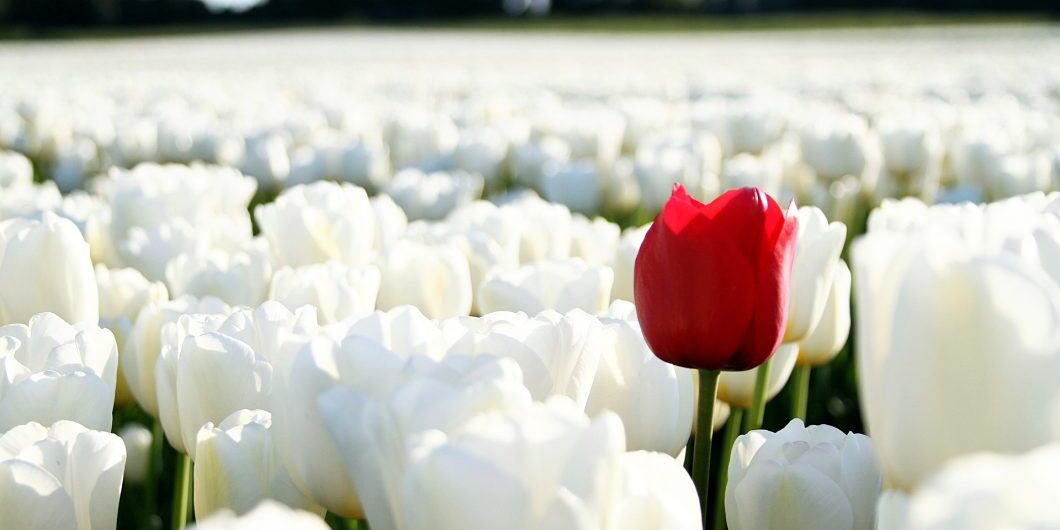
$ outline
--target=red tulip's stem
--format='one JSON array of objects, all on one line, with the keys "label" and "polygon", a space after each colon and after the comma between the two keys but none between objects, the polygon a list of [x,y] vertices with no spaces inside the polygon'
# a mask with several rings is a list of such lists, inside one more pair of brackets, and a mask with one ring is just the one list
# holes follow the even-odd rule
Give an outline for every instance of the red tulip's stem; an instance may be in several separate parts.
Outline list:
[{"label": "red tulip's stem", "polygon": [[744,408],[732,408],[727,422],[720,464],[718,486],[715,493],[714,530],[724,530],[726,527],[725,496],[727,484],[727,473],[733,445],[740,434]]},{"label": "red tulip's stem", "polygon": [[793,389],[792,400],[792,409],[791,414],[793,418],[798,418],[806,422],[810,377],[812,367],[808,365],[796,364],[792,378]]},{"label": "red tulip's stem", "polygon": [[700,497],[701,511],[705,529],[709,520],[708,510],[710,467],[710,458],[713,428],[714,405],[717,393],[717,385],[720,372],[700,369],[698,373],[699,377],[698,413],[692,469],[692,477]]},{"label": "red tulip's stem", "polygon": [[758,429],[762,426],[766,399],[765,398],[766,390],[772,358],[771,358],[757,368],[755,384],[752,404],[745,419],[744,427],[744,431],[749,431]]},{"label": "red tulip's stem", "polygon": [[173,530],[183,530],[187,523],[192,484],[192,462],[188,454],[178,453],[176,480],[174,486],[172,511],[171,513]]}]

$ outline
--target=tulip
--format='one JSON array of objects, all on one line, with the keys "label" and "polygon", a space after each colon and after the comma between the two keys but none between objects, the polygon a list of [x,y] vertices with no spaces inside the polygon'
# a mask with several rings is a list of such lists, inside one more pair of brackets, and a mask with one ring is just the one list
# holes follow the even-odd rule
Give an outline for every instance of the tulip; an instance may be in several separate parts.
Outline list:
[{"label": "tulip", "polygon": [[839,264],[839,260],[846,237],[846,226],[838,222],[829,223],[820,209],[813,207],[803,207],[798,210],[798,231],[794,263],[792,267],[788,311],[788,325],[784,341],[797,342],[805,337],[816,328],[823,315]]},{"label": "tulip", "polygon": [[100,326],[109,329],[114,335],[119,356],[119,366],[115,399],[115,406],[119,408],[134,402],[134,397],[125,378],[125,370],[122,366],[127,356],[126,344],[132,338],[133,326],[141,309],[149,304],[160,304],[168,300],[168,291],[162,282],[151,282],[133,268],[111,269],[98,263],[95,268],[95,276],[99,291],[99,302]]},{"label": "tulip", "polygon": [[483,181],[480,175],[459,171],[448,173],[441,172],[427,173],[411,168],[397,172],[382,191],[394,200],[402,209],[410,220],[424,219],[429,220],[440,220],[457,208],[479,198],[482,192]]},{"label": "tulip", "polygon": [[437,324],[425,316],[420,310],[413,306],[401,306],[388,311],[377,311],[351,324],[348,330],[348,335],[356,335],[366,337],[404,358],[416,355],[421,355],[436,359],[442,358],[446,350],[441,330]]},{"label": "tulip", "polygon": [[850,306],[851,272],[845,262],[840,261],[830,287],[822,317],[814,328],[798,345],[798,365],[815,366],[828,363],[838,354],[847,341],[851,324]]},{"label": "tulip", "polygon": [[508,140],[503,131],[484,128],[480,130],[462,131],[460,140],[453,153],[453,162],[456,168],[472,173],[476,173],[482,175],[486,183],[493,183],[499,180],[504,162],[508,152]]},{"label": "tulip", "polygon": [[187,314],[199,314],[225,316],[233,310],[217,298],[205,298],[201,300],[187,296],[170,301],[150,302],[144,306],[136,320],[121,357],[121,369],[125,379],[137,403],[151,416],[159,419],[159,413],[155,374],[157,362],[162,353],[163,330],[169,323],[176,323],[181,316]]},{"label": "tulip", "polygon": [[99,317],[98,290],[95,279],[88,246],[75,225],[46,211],[40,221],[18,219],[0,222],[0,323],[28,322],[33,315],[44,312],[54,313],[67,322],[97,325]]},{"label": "tulip", "polygon": [[511,169],[515,180],[528,187],[534,188],[539,186],[544,168],[550,164],[562,163],[567,162],[571,159],[571,148],[564,140],[553,136],[548,136],[534,141],[512,146],[510,158]]},{"label": "tulip", "polygon": [[328,530],[329,526],[319,516],[309,512],[292,509],[275,501],[265,500],[260,503],[252,510],[242,516],[238,516],[228,511],[219,512],[189,527],[189,530],[288,530],[292,529],[307,530]]},{"label": "tulip", "polygon": [[62,203],[63,196],[54,182],[49,181],[42,184],[36,184],[25,186],[17,186],[3,189],[3,194],[0,198],[0,219],[35,218],[40,217],[45,211],[52,211]]},{"label": "tulip", "polygon": [[459,131],[449,117],[439,113],[431,114],[424,112],[409,111],[396,116],[390,125],[389,144],[394,168],[417,167],[431,167],[439,165],[452,151],[457,146],[459,139]]},{"label": "tulip", "polygon": [[692,371],[665,363],[652,354],[646,343],[635,319],[602,318],[601,340],[606,340],[588,398],[585,411],[592,417],[606,409],[615,413],[622,419],[628,450],[659,451],[675,457],[683,450],[691,433],[695,399]]},{"label": "tulip", "polygon": [[372,207],[365,190],[351,185],[323,181],[312,184],[296,186],[285,191],[272,203],[256,206],[254,214],[263,236],[267,239],[277,265],[294,267],[333,260],[339,260],[352,265],[366,263],[370,257],[376,236],[376,226]]},{"label": "tulip", "polygon": [[604,180],[595,164],[589,160],[578,160],[563,164],[548,164],[543,169],[541,177],[541,187],[543,196],[548,201],[566,206],[573,211],[585,214],[592,214],[599,211],[602,200],[603,184]]},{"label": "tulip", "polygon": [[196,441],[200,427],[208,422],[221,423],[227,416],[241,409],[268,409],[272,382],[273,363],[282,363],[310,338],[316,327],[315,316],[311,307],[293,313],[277,303],[268,302],[257,309],[241,308],[226,318],[214,315],[184,315],[174,323],[166,324],[162,352],[156,367],[156,381],[160,419],[168,441],[177,450],[195,459]]},{"label": "tulip", "polygon": [[8,151],[0,151],[0,189],[12,188],[32,185],[33,169],[30,160],[20,153]]},{"label": "tulip", "polygon": [[[540,364],[523,361],[518,358],[520,351],[515,349],[492,352],[501,356],[512,354],[522,367],[527,367],[523,381],[535,399],[542,400],[554,395],[566,396],[582,407],[586,406],[605,351],[610,346],[609,337],[604,335],[600,320],[580,310],[574,310],[562,315],[553,311],[546,311],[527,321],[511,321],[495,324],[493,332],[512,338],[530,348],[539,360]],[[543,374],[538,367],[544,366]]]},{"label": "tulip", "polygon": [[529,265],[510,271],[495,271],[486,277],[479,289],[479,309],[485,313],[496,311],[519,311],[534,315],[549,308],[562,313],[577,309],[597,314],[607,311],[614,274],[608,266],[589,266],[579,259],[572,258],[567,260],[542,262]]},{"label": "tulip", "polygon": [[[951,458],[978,451],[1022,452],[1055,440],[1058,432],[1052,423],[1029,418],[1048,418],[1054,415],[1059,392],[1050,375],[1060,370],[1060,346],[1055,331],[1060,328],[1060,285],[1045,272],[1033,239],[1023,235],[1035,219],[1053,224],[1052,214],[1034,212],[1032,204],[1018,203],[961,209],[933,208],[934,220],[910,227],[910,234],[872,232],[854,245],[853,261],[857,286],[857,342],[859,392],[868,430],[874,437],[882,467],[892,487],[912,489]],[[1009,214],[1026,217],[1023,222]]]},{"label": "tulip", "polygon": [[182,254],[169,261],[166,268],[166,279],[174,297],[189,295],[201,298],[209,296],[216,297],[231,305],[256,306],[265,301],[272,274],[272,268],[267,245],[255,245],[236,252],[211,251],[201,254]]},{"label": "tulip", "polygon": [[[531,398],[521,383],[517,365],[509,360],[484,357],[453,356],[437,362],[420,357],[412,357],[403,363],[401,376],[389,385],[373,384],[335,387],[319,396],[317,403],[331,436],[340,450],[369,520],[374,528],[403,528],[404,511],[409,508],[388,484],[399,484],[409,459],[405,445],[422,436],[432,436],[456,432],[469,422],[484,414],[529,405]],[[347,349],[347,355],[360,355]]]},{"label": "tulip", "polygon": [[271,416],[268,412],[259,410],[239,410],[231,414],[215,427],[213,423],[206,423],[198,432],[196,443],[196,464],[194,468],[194,506],[197,519],[203,519],[216,512],[228,510],[241,515],[249,512],[263,500],[273,499],[293,508],[323,514],[323,510],[306,499],[294,486],[287,470],[278,459],[274,448]]},{"label": "tulip", "polygon": [[126,449],[127,457],[124,473],[124,483],[129,484],[145,484],[151,477],[151,464],[153,436],[151,430],[138,423],[129,423],[118,433]]},{"label": "tulip", "polygon": [[371,206],[376,219],[375,226],[376,231],[375,240],[375,250],[384,250],[399,240],[407,227],[408,221],[406,214],[389,196],[382,194],[374,197],[370,200]]},{"label": "tulip", "polygon": [[805,427],[800,419],[793,419],[785,428],[775,433],[759,429],[740,436],[733,447],[728,469],[728,484],[724,503],[728,528],[735,530],[764,530],[786,528],[812,528],[824,530],[873,530],[875,521],[875,503],[881,489],[882,481],[880,471],[873,458],[871,440],[864,435],[849,433],[845,435],[837,429],[826,425]]},{"label": "tulip", "polygon": [[28,325],[14,324],[0,327],[0,433],[31,421],[51,423],[61,420],[75,421],[91,429],[110,431],[118,362],[117,348],[111,331],[91,325],[69,325],[55,314],[42,313],[30,318]]},{"label": "tulip", "polygon": [[975,454],[956,459],[930,478],[911,495],[886,491],[879,501],[877,529],[883,530],[984,530],[1002,528],[1054,528],[1060,525],[1060,511],[1055,502],[1055,493],[1060,487],[1060,480],[1055,471],[1060,465],[1060,446],[1051,444],[1022,455]]},{"label": "tulip", "polygon": [[[443,436],[424,440],[412,453],[401,489],[406,529],[506,528],[521,529],[563,527],[588,529],[603,527],[612,504],[620,500],[624,446],[620,419],[606,412],[592,421],[561,397],[552,401],[507,414],[497,413],[480,417],[451,439]],[[487,507],[481,503],[485,495],[492,500]]]},{"label": "tulip", "polygon": [[571,257],[578,258],[591,265],[609,265],[614,258],[619,241],[621,230],[618,225],[599,217],[591,220],[579,215],[572,218],[572,234]]},{"label": "tulip", "polygon": [[[718,381],[718,399],[725,402],[731,406],[746,409],[751,407],[754,398],[756,382],[761,366],[750,370],[739,372],[726,371],[721,374]],[[799,355],[799,345],[790,343],[785,343],[779,346],[771,359],[767,382],[765,386],[765,401],[770,401],[783,389],[792,373]]]},{"label": "tulip", "polygon": [[615,255],[612,261],[612,266],[615,278],[613,284],[611,297],[612,301],[623,300],[632,302],[634,298],[634,264],[641,244],[651,224],[636,228],[629,228],[624,231],[618,244]]},{"label": "tulip", "polygon": [[519,220],[520,228],[520,263],[525,264],[541,261],[565,259],[569,257],[572,243],[572,233],[571,229],[572,217],[570,210],[565,206],[547,202],[531,194],[506,204],[502,207]]},{"label": "tulip", "polygon": [[786,217],[776,202],[760,191],[750,188],[728,191],[709,205],[691,199],[680,185],[674,187],[674,194],[646,235],[636,260],[634,293],[639,320],[651,350],[663,360],[680,366],[712,370],[746,370],[764,362],[781,342],[787,319],[788,284],[794,255],[798,219],[792,206]]},{"label": "tulip", "polygon": [[273,276],[269,292],[269,299],[277,301],[293,311],[307,304],[316,307],[320,324],[330,324],[344,320],[364,317],[374,311],[381,280],[379,270],[375,267],[351,268],[339,262],[332,261],[327,263],[303,266],[296,269],[285,267],[277,271]]},{"label": "tulip", "polygon": [[388,249],[379,265],[382,276],[378,300],[378,306],[382,309],[390,309],[403,305],[414,305],[431,318],[442,318],[469,314],[472,304],[472,289],[468,262],[464,254],[454,247],[446,245],[427,245],[405,240]]},{"label": "tulip", "polygon": [[49,428],[33,422],[10,428],[0,437],[0,509],[4,514],[4,528],[74,530],[115,529],[126,456],[121,439],[112,433],[90,430],[74,422],[58,421]]},{"label": "tulip", "polygon": [[[625,453],[620,420],[606,412],[591,420],[562,397],[544,403],[481,415],[455,434],[436,433],[418,439],[409,451],[409,463],[400,483],[404,524],[395,528],[419,529],[430,528],[574,528],[578,529],[651,527],[694,530],[701,528],[692,483],[675,460],[659,453]],[[480,502],[485,494],[492,500],[487,507]]]}]

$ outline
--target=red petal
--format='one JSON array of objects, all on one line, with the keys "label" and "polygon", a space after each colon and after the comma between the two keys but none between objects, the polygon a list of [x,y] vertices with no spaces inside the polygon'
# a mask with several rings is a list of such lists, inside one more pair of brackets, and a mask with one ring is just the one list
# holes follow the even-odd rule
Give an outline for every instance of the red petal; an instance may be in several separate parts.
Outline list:
[{"label": "red petal", "polygon": [[765,362],[782,342],[787,316],[790,277],[795,251],[798,227],[797,210],[792,202],[772,246],[763,253],[759,264],[756,285],[756,297],[754,315],[738,355],[734,357],[729,368],[736,370],[746,370],[757,366]]}]

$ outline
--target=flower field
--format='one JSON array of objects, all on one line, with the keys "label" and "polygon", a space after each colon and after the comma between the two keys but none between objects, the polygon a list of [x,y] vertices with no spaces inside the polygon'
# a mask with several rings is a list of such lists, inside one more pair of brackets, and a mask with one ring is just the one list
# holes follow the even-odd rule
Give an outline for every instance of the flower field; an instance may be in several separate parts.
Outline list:
[{"label": "flower field", "polygon": [[107,40],[0,42],[0,529],[534,529],[933,530],[1060,529],[1060,128],[1060,32],[1050,25],[650,34],[351,29]]}]

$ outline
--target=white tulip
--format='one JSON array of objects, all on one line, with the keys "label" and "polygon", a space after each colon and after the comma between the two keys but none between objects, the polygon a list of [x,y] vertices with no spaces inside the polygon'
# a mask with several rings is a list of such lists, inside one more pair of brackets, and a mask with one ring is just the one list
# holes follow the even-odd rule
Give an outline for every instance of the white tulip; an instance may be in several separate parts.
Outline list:
[{"label": "white tulip", "polygon": [[246,249],[235,252],[211,251],[201,254],[182,254],[169,261],[166,267],[166,279],[174,297],[189,295],[201,298],[209,296],[216,297],[231,305],[257,306],[267,298],[272,271],[268,248],[264,240],[255,240],[255,244],[249,245]]},{"label": "white tulip", "polygon": [[512,173],[515,180],[524,185],[533,188],[539,186],[544,168],[551,164],[565,163],[571,159],[571,147],[563,140],[554,136],[547,136],[538,140],[512,146],[510,160]]},{"label": "white tulip", "polygon": [[319,516],[309,512],[292,509],[275,501],[265,500],[260,503],[252,510],[242,516],[238,516],[231,512],[223,511],[215,514],[188,527],[191,530],[289,530],[293,529],[304,530],[328,530],[329,526]]},{"label": "white tulip", "polygon": [[798,213],[798,233],[796,243],[796,251],[791,273],[788,307],[788,318],[785,341],[797,342],[814,330],[823,315],[839,264],[839,260],[846,237],[846,226],[838,222],[829,223],[821,210],[815,207],[800,207]]},{"label": "white tulip", "polygon": [[575,216],[572,220],[571,228],[572,234],[571,257],[579,258],[591,265],[610,265],[615,256],[621,232],[621,228],[616,224],[599,217],[590,220],[582,216]]},{"label": "white tulip", "polygon": [[692,371],[662,362],[651,352],[635,319],[600,318],[603,326],[601,339],[606,341],[586,404],[586,412],[591,416],[608,409],[615,412],[623,421],[628,449],[656,451],[676,456],[686,445],[691,432],[694,403]]},{"label": "white tulip", "polygon": [[518,366],[512,361],[487,357],[453,356],[437,362],[421,357],[410,357],[401,369],[400,381],[388,388],[375,385],[360,388],[336,387],[317,397],[318,406],[330,433],[341,452],[368,519],[375,528],[404,528],[403,513],[407,508],[394,485],[398,485],[411,457],[406,452],[406,444],[420,436],[454,432],[480,415],[530,404],[530,396],[522,385]]},{"label": "white tulip", "polygon": [[35,313],[50,312],[71,323],[98,324],[99,314],[98,290],[95,279],[88,246],[75,225],[46,211],[40,221],[18,219],[0,222],[0,323],[27,322]]},{"label": "white tulip", "polygon": [[499,319],[491,325],[491,331],[514,339],[531,349],[544,367],[544,371],[540,370],[540,364],[521,359],[523,352],[519,349],[497,351],[493,353],[503,356],[511,354],[521,367],[525,367],[524,382],[536,400],[545,400],[548,396],[559,395],[566,396],[582,407],[586,406],[605,350],[611,346],[599,319],[580,310],[573,310],[565,314],[549,311],[544,312],[532,319],[524,320],[517,318]]},{"label": "white tulip", "polygon": [[143,484],[152,479],[151,475],[152,445],[153,437],[151,430],[138,423],[128,423],[118,433],[126,449],[127,457],[124,473],[124,480],[126,484]]},{"label": "white tulip", "polygon": [[567,400],[555,398],[545,404],[537,404],[510,412],[481,415],[450,437],[439,432],[421,438],[409,452],[410,462],[399,487],[404,509],[404,524],[392,527],[413,530],[430,528],[447,529],[478,529],[499,528],[522,529],[567,528],[589,529],[605,528],[612,509],[621,503],[624,444],[620,419],[606,412],[592,421]]},{"label": "white tulip", "polygon": [[511,271],[493,271],[483,282],[479,289],[479,309],[485,313],[496,311],[519,311],[532,314],[548,309],[564,312],[576,309],[598,314],[607,311],[614,275],[609,266],[588,266],[578,258],[561,261],[548,261],[524,266]]},{"label": "white tulip", "polygon": [[338,147],[335,175],[339,180],[370,189],[379,189],[386,181],[390,174],[390,164],[388,147],[378,138],[371,139],[362,138]]},{"label": "white tulip", "polygon": [[277,265],[291,267],[337,260],[353,265],[366,263],[371,258],[376,236],[376,225],[372,206],[365,191],[353,185],[321,181],[308,185],[296,186],[285,191],[273,202],[256,207],[254,214],[263,235],[268,241]]},{"label": "white tulip", "polygon": [[118,508],[126,456],[121,439],[112,433],[90,430],[74,422],[60,421],[47,428],[37,423],[29,423],[10,428],[0,437],[0,509],[4,512],[4,527],[24,529],[75,530],[104,530],[116,528]]},{"label": "white tulip", "polygon": [[585,214],[596,214],[600,209],[603,196],[604,179],[594,162],[589,160],[578,160],[562,164],[549,164],[544,167],[541,177],[541,188],[543,196],[548,201],[566,206],[573,211]]},{"label": "white tulip", "polygon": [[240,409],[268,409],[272,382],[273,364],[286,364],[301,345],[306,344],[317,327],[312,307],[292,313],[278,303],[267,302],[257,309],[239,309],[226,318],[216,315],[184,315],[174,323],[166,324],[161,355],[155,367],[159,415],[167,439],[174,448],[196,459],[196,439],[200,428],[208,422],[220,423],[229,415]]},{"label": "white tulip", "polygon": [[375,250],[382,250],[399,240],[407,228],[408,220],[404,211],[387,195],[381,194],[373,197],[370,201],[376,220]]},{"label": "white tulip", "polygon": [[396,244],[385,253],[379,265],[382,275],[378,304],[381,309],[389,309],[404,305],[412,305],[417,307],[431,318],[442,318],[469,314],[472,304],[472,291],[470,271],[467,258],[460,250],[448,245],[427,245],[408,240]]},{"label": "white tulip", "polygon": [[629,228],[623,232],[612,261],[612,266],[614,274],[614,281],[611,296],[612,301],[618,300],[633,301],[634,269],[636,257],[639,252],[640,246],[651,224],[650,223],[638,228]]},{"label": "white tulip", "polygon": [[460,140],[453,153],[453,162],[456,168],[469,172],[480,174],[488,184],[496,181],[501,177],[502,166],[508,151],[508,140],[500,130],[483,129],[485,130],[462,131]]},{"label": "white tulip", "polygon": [[680,464],[668,455],[643,451],[625,453],[622,460],[624,478],[622,498],[617,507],[617,513],[613,518],[615,530],[634,530],[640,528],[651,528],[681,530],[701,530],[703,525],[697,492],[689,474]]},{"label": "white tulip", "polygon": [[70,325],[54,314],[42,313],[32,317],[27,325],[15,324],[0,327],[0,433],[31,420],[48,424],[61,420],[75,421],[91,429],[109,431],[112,423],[111,411],[113,407],[118,364],[118,354],[112,332],[92,325]]},{"label": "white tulip", "polygon": [[149,302],[142,309],[136,320],[121,356],[121,368],[125,380],[138,404],[149,414],[158,419],[159,415],[155,374],[156,365],[162,353],[163,330],[167,324],[174,323],[184,314],[202,314],[224,316],[231,312],[231,308],[223,302],[215,298],[205,298],[201,300],[187,296],[170,301]]},{"label": "white tulip", "polygon": [[291,507],[323,514],[323,510],[304,497],[295,487],[287,470],[279,460],[274,447],[271,414],[260,410],[239,410],[231,414],[215,427],[213,423],[207,423],[198,432],[196,443],[196,462],[194,468],[194,503],[196,519],[203,519],[216,512],[227,510],[239,514],[248,513],[263,500],[272,499]]},{"label": "white tulip", "polygon": [[728,469],[728,482],[725,494],[725,508],[728,527],[734,530],[764,530],[790,528],[811,528],[825,530],[873,530],[875,522],[875,504],[882,485],[881,473],[873,458],[872,441],[864,435],[849,433],[845,435],[834,427],[823,425],[805,427],[800,419],[794,419],[783,429],[775,433],[757,429],[736,439]]},{"label": "white tulip", "polygon": [[825,308],[822,317],[815,327],[799,344],[798,363],[813,366],[825,364],[832,360],[840,351],[846,343],[849,335],[851,324],[850,306],[851,272],[845,262],[841,261],[834,275]]},{"label": "white tulip", "polygon": [[33,169],[30,160],[20,153],[0,150],[0,189],[4,189],[16,187],[32,185]]},{"label": "white tulip", "polygon": [[461,171],[425,173],[411,168],[397,172],[383,189],[384,193],[392,198],[404,211],[410,220],[424,219],[431,220],[441,219],[454,210],[477,199],[482,193],[483,183],[482,176]]},{"label": "white tulip", "polygon": [[60,191],[54,182],[48,181],[41,184],[34,184],[4,188],[3,193],[0,197],[0,219],[33,218],[39,217],[43,212],[52,211],[61,205],[63,197]]},{"label": "white tulip", "polygon": [[1055,471],[1060,467],[1060,445],[1045,446],[1023,455],[976,454],[956,459],[926,481],[911,495],[895,492],[886,492],[878,504],[878,529],[883,530],[983,530],[1003,528],[1055,528],[1060,526],[1060,508],[1055,501],[1055,492],[1060,490],[1060,479]]},{"label": "white tulip", "polygon": [[1060,433],[1052,422],[1028,419],[1055,417],[1060,394],[1050,375],[1060,369],[1060,285],[1044,271],[1033,237],[1027,237],[1035,227],[1028,219],[1053,219],[1053,214],[1037,213],[1029,202],[1012,202],[982,207],[935,207],[905,235],[879,230],[859,240],[853,252],[857,294],[857,343],[859,392],[868,430],[873,435],[889,484],[902,489],[913,488],[951,458],[977,451],[1017,452],[1057,440]]},{"label": "white tulip", "polygon": [[567,207],[545,201],[531,194],[519,198],[501,207],[518,219],[520,225],[520,263],[524,264],[547,260],[565,259],[569,257],[572,244],[572,215]]},{"label": "white tulip", "polygon": [[740,153],[725,162],[719,176],[721,190],[746,187],[759,187],[772,197],[780,197],[782,190],[783,167],[778,159],[767,155],[758,156],[747,153]]},{"label": "white tulip", "polygon": [[134,324],[141,309],[149,304],[159,304],[168,300],[168,291],[162,282],[151,282],[133,268],[109,269],[100,263],[95,266],[95,275],[99,293],[100,311],[100,326],[109,329],[114,335],[119,355],[119,366],[115,399],[115,406],[119,408],[134,402],[133,394],[125,379],[124,370],[121,365],[126,357],[126,342],[131,339]]},{"label": "white tulip", "polygon": [[[725,371],[720,375],[718,383],[718,399],[727,403],[732,406],[742,408],[750,408],[753,402],[755,383],[760,366],[752,369],[740,372]],[[779,346],[771,358],[765,395],[766,402],[776,397],[786,384],[793,370],[799,355],[799,346],[795,343],[784,343]]]},{"label": "white tulip", "polygon": [[321,324],[330,324],[344,320],[364,317],[374,311],[381,280],[379,270],[373,266],[356,268],[347,266],[339,262],[332,261],[326,263],[302,266],[294,269],[287,267],[282,268],[273,275],[268,298],[279,302],[292,311],[306,305],[315,306]]},{"label": "white tulip", "polygon": [[451,119],[444,115],[412,111],[398,114],[390,125],[388,140],[394,168],[414,167],[431,168],[440,166],[458,144],[459,132]]},{"label": "white tulip", "polygon": [[804,161],[812,168],[818,178],[830,182],[847,175],[851,175],[861,178],[866,183],[874,177],[880,166],[880,148],[878,139],[861,116],[842,113],[829,116],[829,113],[823,113],[801,132],[800,143]]}]

